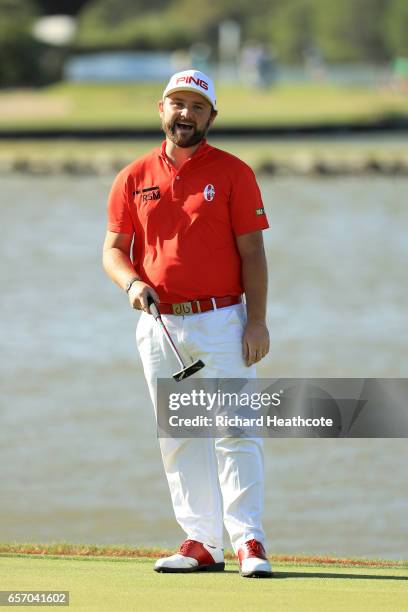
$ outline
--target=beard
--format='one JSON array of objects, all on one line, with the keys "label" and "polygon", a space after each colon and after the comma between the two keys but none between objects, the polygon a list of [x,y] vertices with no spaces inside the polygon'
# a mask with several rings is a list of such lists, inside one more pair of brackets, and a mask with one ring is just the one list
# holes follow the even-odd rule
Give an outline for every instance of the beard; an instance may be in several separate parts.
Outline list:
[{"label": "beard", "polygon": [[162,123],[162,128],[169,140],[181,148],[188,148],[200,143],[206,136],[210,126],[210,119],[202,130],[197,129],[197,126],[193,124],[192,128],[188,132],[182,133],[177,127],[177,123],[184,123],[176,119],[175,118],[172,122],[166,123],[163,118]]}]

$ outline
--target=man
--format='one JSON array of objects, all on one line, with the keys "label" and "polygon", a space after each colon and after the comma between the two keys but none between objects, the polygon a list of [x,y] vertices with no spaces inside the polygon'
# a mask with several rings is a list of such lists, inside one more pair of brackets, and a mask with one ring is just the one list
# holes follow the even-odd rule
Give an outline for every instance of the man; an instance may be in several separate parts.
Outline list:
[{"label": "man", "polygon": [[[259,190],[252,170],[238,158],[209,145],[205,137],[217,114],[215,91],[211,79],[200,71],[188,70],[172,76],[157,106],[166,138],[161,146],[124,168],[115,179],[109,199],[107,232],[104,247],[103,263],[107,273],[128,295],[131,306],[142,311],[137,327],[136,338],[153,404],[156,408],[156,380],[171,376],[178,365],[148,307],[148,296],[156,302],[165,324],[187,363],[201,357],[206,365],[195,377],[251,378],[255,376],[255,364],[269,351],[269,336],[265,321],[266,309],[267,275],[262,233],[268,226]],[[239,560],[241,575],[247,577],[273,575],[265,554],[261,516],[263,504],[263,457],[261,439],[181,439],[159,438],[160,446],[176,519],[188,537],[177,553],[157,561],[154,570],[161,572],[217,571],[224,569],[223,522]],[[241,299],[244,292],[246,297],[246,307]]]}]

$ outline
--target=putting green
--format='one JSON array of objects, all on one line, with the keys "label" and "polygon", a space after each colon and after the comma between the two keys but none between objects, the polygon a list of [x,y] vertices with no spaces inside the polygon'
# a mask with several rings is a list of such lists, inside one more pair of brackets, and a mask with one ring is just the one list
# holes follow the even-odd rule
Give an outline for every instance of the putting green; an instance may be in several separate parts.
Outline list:
[{"label": "putting green", "polygon": [[[141,558],[131,559],[98,557],[66,558],[21,555],[23,556],[0,556],[0,590],[68,590],[70,594],[70,607],[61,607],[68,610],[127,611],[143,612],[148,611],[209,610],[213,612],[243,611],[248,612],[301,610],[306,611],[368,610],[372,612],[388,610],[393,612],[407,610],[408,594],[408,569],[386,568],[308,566],[274,564],[275,577],[271,579],[244,579],[239,576],[236,563],[229,560],[224,573],[158,574],[152,571],[154,559]],[[27,607],[13,606],[15,610],[27,610]]]}]

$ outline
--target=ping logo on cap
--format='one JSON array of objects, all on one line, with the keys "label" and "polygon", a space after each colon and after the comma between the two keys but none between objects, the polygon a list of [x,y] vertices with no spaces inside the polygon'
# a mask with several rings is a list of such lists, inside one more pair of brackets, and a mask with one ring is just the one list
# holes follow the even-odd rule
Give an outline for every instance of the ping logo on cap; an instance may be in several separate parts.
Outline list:
[{"label": "ping logo on cap", "polygon": [[181,76],[176,79],[176,83],[177,85],[181,83],[189,84],[193,83],[205,90],[208,91],[208,83],[202,79],[198,78],[197,79],[192,76]]},{"label": "ping logo on cap", "polygon": [[195,91],[205,98],[212,106],[215,111],[216,109],[216,98],[214,84],[211,78],[202,72],[194,69],[191,69],[173,74],[168,83],[163,93],[163,99],[167,96],[178,91]]}]

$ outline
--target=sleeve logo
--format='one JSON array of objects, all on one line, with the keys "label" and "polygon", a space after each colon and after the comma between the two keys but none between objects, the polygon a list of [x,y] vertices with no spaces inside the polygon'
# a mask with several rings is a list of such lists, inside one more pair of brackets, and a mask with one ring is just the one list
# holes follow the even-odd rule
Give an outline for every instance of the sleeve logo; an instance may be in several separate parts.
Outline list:
[{"label": "sleeve logo", "polygon": [[255,210],[257,216],[260,216],[265,214],[264,208],[262,206],[261,208],[257,208],[256,211]]},{"label": "sleeve logo", "polygon": [[207,184],[204,189],[203,193],[205,200],[209,202],[213,200],[215,196],[215,190],[214,185],[210,184]]}]

